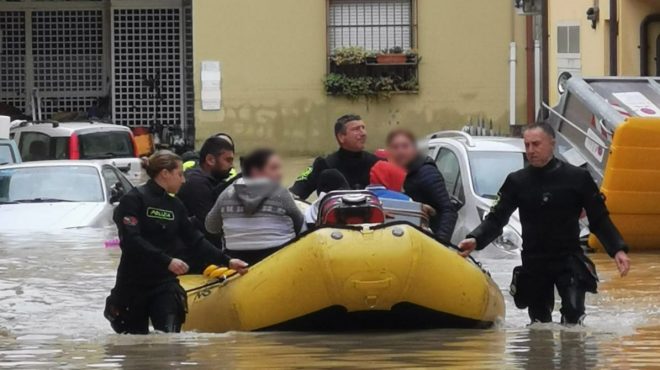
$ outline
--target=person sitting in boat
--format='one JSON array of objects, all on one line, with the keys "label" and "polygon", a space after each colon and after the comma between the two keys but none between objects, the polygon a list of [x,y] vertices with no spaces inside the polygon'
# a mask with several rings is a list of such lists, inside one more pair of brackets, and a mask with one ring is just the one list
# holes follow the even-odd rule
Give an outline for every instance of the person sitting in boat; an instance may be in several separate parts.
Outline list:
[{"label": "person sitting in boat", "polygon": [[150,320],[155,330],[166,332],[179,332],[185,319],[186,295],[175,276],[188,273],[188,264],[178,256],[197,256],[208,264],[226,265],[242,274],[247,272],[247,264],[239,259],[233,259],[212,245],[188,218],[186,209],[180,200],[169,194],[176,194],[184,181],[181,157],[169,151],[158,151],[145,161],[144,167],[150,179],[146,184],[135,188],[122,197],[112,217],[118,229],[122,253],[117,271],[116,284],[107,300],[104,314],[117,333],[148,334]]},{"label": "person sitting in boat", "polygon": [[231,184],[219,197],[207,217],[205,224],[208,231],[214,233],[224,233],[226,251],[231,254],[253,264],[275,252],[301,232],[304,220],[302,214],[290,193],[280,185],[283,177],[281,158],[271,149],[258,149],[241,159],[242,177]]},{"label": "person sitting in boat", "polygon": [[380,199],[386,199],[410,201],[410,197],[402,192],[403,188],[403,184],[407,173],[399,167],[387,161],[379,161],[370,169],[370,185],[365,189],[372,192]]},{"label": "person sitting in boat", "polygon": [[431,158],[421,154],[418,150],[416,144],[417,140],[412,132],[404,129],[396,129],[389,133],[386,141],[389,157],[392,163],[408,170],[403,187],[405,193],[417,202],[431,206],[436,211],[429,221],[429,226],[438,241],[445,243],[450,242],[458,216],[456,210],[451,201],[442,175]]},{"label": "person sitting in boat", "polygon": [[318,190],[322,172],[329,169],[336,169],[344,176],[351,189],[363,189],[369,185],[369,176],[370,170],[374,164],[381,160],[374,154],[364,151],[367,138],[366,125],[359,115],[348,114],[339,118],[336,122],[334,128],[335,137],[340,147],[338,151],[324,158],[319,156],[311,166],[302,173],[290,189],[292,193],[300,199],[307,199],[313,192]]}]

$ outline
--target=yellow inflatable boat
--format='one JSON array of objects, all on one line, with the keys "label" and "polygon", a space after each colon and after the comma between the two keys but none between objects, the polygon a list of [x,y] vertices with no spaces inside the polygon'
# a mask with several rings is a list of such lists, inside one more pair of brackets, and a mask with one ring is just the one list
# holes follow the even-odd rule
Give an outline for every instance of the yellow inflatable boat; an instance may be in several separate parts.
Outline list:
[{"label": "yellow inflatable boat", "polygon": [[179,280],[188,293],[188,314],[183,330],[206,332],[277,330],[333,331],[371,329],[410,329],[460,327],[487,327],[504,318],[504,302],[502,294],[487,272],[471,260],[462,258],[455,251],[440,244],[412,225],[403,223],[372,226],[326,227],[304,235],[256,265],[244,276],[234,275],[225,279],[223,272],[227,269],[218,269],[209,277],[197,275],[182,276]]}]

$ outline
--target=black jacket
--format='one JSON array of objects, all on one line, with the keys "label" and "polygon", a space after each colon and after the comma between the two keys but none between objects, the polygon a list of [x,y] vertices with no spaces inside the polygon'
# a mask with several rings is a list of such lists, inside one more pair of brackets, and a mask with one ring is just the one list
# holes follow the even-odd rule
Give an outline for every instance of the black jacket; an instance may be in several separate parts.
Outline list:
[{"label": "black jacket", "polygon": [[498,199],[483,223],[467,236],[476,238],[478,250],[484,248],[502,233],[502,229],[508,222],[510,216],[518,207],[522,226],[523,248],[523,262],[533,259],[565,256],[572,253],[581,253],[579,237],[580,230],[579,219],[582,209],[586,210],[591,232],[597,236],[609,254],[613,256],[619,251],[628,251],[620,234],[611,221],[603,197],[589,172],[553,158],[544,168],[528,167],[510,174],[505,181],[498,195]]},{"label": "black jacket", "polygon": [[186,260],[188,256],[199,256],[209,264],[228,264],[229,258],[205,239],[203,235],[190,221],[183,205],[179,199],[170,195],[151,179],[147,184],[131,190],[123,197],[115,210],[113,219],[118,229],[122,253],[117,274],[117,286],[133,286],[152,287],[177,278],[168,269],[169,264],[174,257]]},{"label": "black jacket", "polygon": [[407,175],[404,184],[404,192],[415,201],[426,204],[432,207],[436,210],[436,215],[431,217],[429,226],[438,240],[445,243],[450,242],[458,216],[458,215],[447,191],[444,180],[433,159],[421,156],[409,166]]},{"label": "black jacket", "polygon": [[219,179],[197,167],[186,171],[186,181],[178,192],[177,197],[182,201],[193,224],[203,231],[206,238],[218,247],[222,247],[222,235],[208,233],[204,227],[204,223],[207,215],[214,205],[218,197],[228,186],[234,179],[227,181]]},{"label": "black jacket", "polygon": [[312,166],[303,172],[289,190],[295,195],[301,199],[306,199],[318,188],[318,178],[323,171],[329,169],[336,169],[344,176],[352,189],[363,189],[370,184],[370,171],[372,166],[381,159],[373,154],[364,151],[358,152],[351,152],[340,148],[337,152],[331,154],[325,158],[321,157],[316,158]]}]

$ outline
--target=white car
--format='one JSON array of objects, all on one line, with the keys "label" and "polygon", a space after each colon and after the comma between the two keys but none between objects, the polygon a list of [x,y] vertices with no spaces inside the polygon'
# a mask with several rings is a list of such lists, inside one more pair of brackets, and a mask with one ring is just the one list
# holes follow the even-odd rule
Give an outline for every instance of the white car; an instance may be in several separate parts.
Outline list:
[{"label": "white car", "polygon": [[74,160],[93,160],[103,164],[110,164],[121,170],[134,185],[143,181],[143,173],[134,138],[130,129],[124,126],[91,121],[85,122],[52,122],[39,123],[23,122],[11,128],[10,135],[17,144],[22,158],[24,162],[48,160],[61,160],[65,159]]},{"label": "white car", "polygon": [[[460,131],[445,131],[430,135],[426,138],[425,145],[429,156],[433,158],[444,178],[449,194],[459,210],[459,216],[452,239],[453,244],[457,244],[471,231],[479,225],[496,200],[498,192],[508,174],[523,168],[526,164],[523,140],[518,138],[501,137],[473,136]],[[521,227],[517,210],[512,216],[502,235],[492,243],[507,254],[519,255],[522,246]]]},{"label": "white car", "polygon": [[123,174],[110,164],[102,164],[89,161],[39,161],[0,167],[0,232],[13,231],[40,231],[87,227],[102,227],[112,224],[112,213],[120,197],[134,187]]}]

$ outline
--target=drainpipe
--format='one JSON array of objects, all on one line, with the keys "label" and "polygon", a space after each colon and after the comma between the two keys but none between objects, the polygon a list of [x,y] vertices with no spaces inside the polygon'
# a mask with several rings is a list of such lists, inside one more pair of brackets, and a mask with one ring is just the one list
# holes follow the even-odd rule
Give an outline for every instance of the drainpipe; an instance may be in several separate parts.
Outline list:
[{"label": "drainpipe", "polygon": [[509,122],[510,126],[516,126],[516,75],[517,55],[517,51],[516,42],[510,42],[510,52],[509,63],[510,71],[509,108]]},{"label": "drainpipe", "polygon": [[[618,0],[610,0],[610,21],[609,40],[610,56],[609,54],[610,72],[610,76],[618,76],[618,40],[617,42],[618,34]],[[640,72],[644,75],[645,69]]]},{"label": "drainpipe", "polygon": [[[549,23],[548,0],[543,0],[541,20],[542,24],[541,49],[542,58],[538,58],[541,60],[541,73],[540,86],[536,89],[541,92],[541,102],[549,103],[549,36]],[[542,118],[546,118],[548,114],[544,108],[543,111]],[[543,90],[540,90],[541,86]]]},{"label": "drainpipe", "polygon": [[526,78],[527,100],[527,123],[531,123],[535,121],[536,112],[534,102],[536,98],[535,92],[534,53],[534,22],[532,16],[526,16]]},{"label": "drainpipe", "polygon": [[535,91],[535,112],[539,112],[541,108],[541,48],[541,44],[540,40],[534,40],[534,56],[535,60],[534,67]]},{"label": "drainpipe", "polygon": [[649,42],[648,37],[648,33],[650,24],[660,22],[660,14],[655,14],[647,16],[641,23],[640,36],[640,76],[649,76],[648,60]]}]

